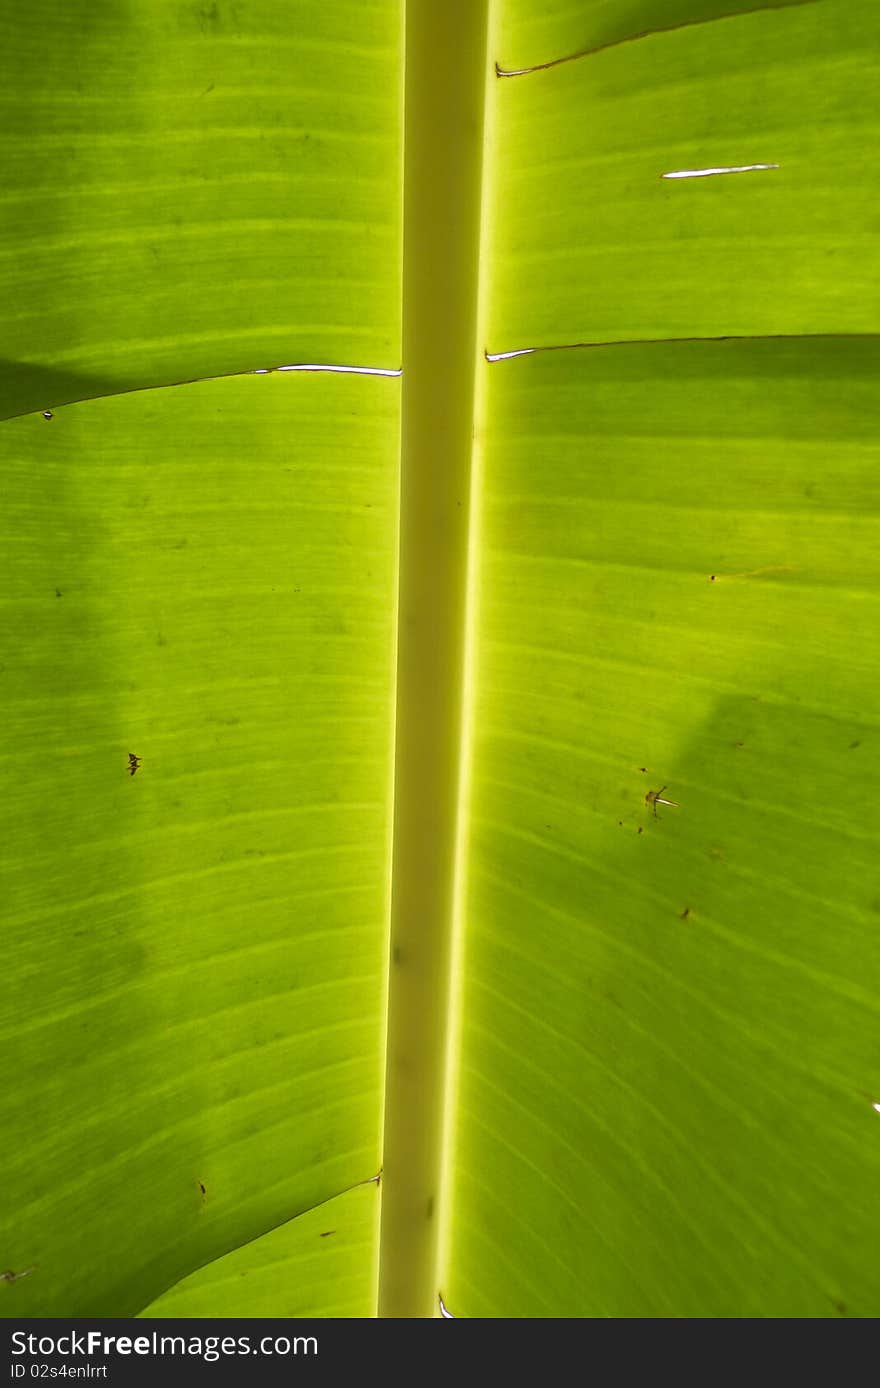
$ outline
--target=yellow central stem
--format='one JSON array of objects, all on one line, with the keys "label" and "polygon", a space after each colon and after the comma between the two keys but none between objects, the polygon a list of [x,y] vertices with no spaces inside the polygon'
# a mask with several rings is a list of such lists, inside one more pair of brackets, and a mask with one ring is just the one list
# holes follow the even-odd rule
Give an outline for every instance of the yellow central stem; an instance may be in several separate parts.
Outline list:
[{"label": "yellow central stem", "polygon": [[487,15],[488,0],[406,0],[406,35],[400,564],[394,831],[387,1073],[378,1315],[400,1319],[437,1315],[437,1239],[444,1117],[465,649],[468,535],[473,423]]}]

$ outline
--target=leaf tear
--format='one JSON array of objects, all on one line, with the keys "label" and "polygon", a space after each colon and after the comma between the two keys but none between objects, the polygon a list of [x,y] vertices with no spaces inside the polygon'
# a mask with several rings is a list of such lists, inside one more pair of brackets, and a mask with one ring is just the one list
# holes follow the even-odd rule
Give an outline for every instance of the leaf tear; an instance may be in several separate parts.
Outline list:
[{"label": "leaf tear", "polygon": [[733,166],[716,166],[697,169],[676,170],[662,173],[660,178],[670,180],[676,180],[711,177],[715,176],[774,170],[781,166],[777,163],[758,163],[749,165]]}]

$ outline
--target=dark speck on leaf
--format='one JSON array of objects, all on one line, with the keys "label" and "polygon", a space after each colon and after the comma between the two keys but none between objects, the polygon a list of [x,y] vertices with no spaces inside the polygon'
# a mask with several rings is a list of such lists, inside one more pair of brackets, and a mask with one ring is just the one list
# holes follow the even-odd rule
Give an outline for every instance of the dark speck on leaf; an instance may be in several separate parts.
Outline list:
[{"label": "dark speck on leaf", "polygon": [[49,410],[44,410],[42,413],[42,417],[47,420],[53,419],[53,412]]},{"label": "dark speck on leaf", "polygon": [[849,744],[849,750],[857,749],[861,744],[861,740],[857,740]]},{"label": "dark speck on leaf", "polygon": [[321,1238],[325,1238],[335,1234],[336,1230],[329,1230],[321,1233],[320,1236]]}]

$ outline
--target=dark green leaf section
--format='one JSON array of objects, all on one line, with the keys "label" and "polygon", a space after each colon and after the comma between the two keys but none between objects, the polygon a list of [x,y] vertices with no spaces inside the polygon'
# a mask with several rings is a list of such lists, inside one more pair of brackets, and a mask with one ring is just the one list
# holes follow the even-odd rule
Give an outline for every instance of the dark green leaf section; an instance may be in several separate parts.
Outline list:
[{"label": "dark green leaf section", "polygon": [[[759,12],[657,35],[525,77],[495,83],[495,168],[489,204],[487,349],[492,352],[581,342],[778,334],[875,332],[880,292],[876,176],[863,151],[875,146],[880,132],[880,11],[873,0],[855,0],[844,6],[809,5]],[[665,179],[668,172],[778,164],[776,168],[695,178]]]},{"label": "dark green leaf section", "polygon": [[4,1315],[131,1315],[186,1274],[379,1170],[386,977],[397,495],[398,381],[346,376],[271,374],[118,396],[7,422],[0,431],[3,482],[0,804],[0,871],[4,908],[0,994],[0,1044],[3,1056],[0,1267],[29,1276],[0,1283]]},{"label": "dark green leaf section", "polygon": [[376,1182],[349,1191],[198,1270],[159,1298],[139,1314],[144,1318],[306,1318],[370,1318],[375,1316],[376,1299],[375,1272],[379,1194]]},{"label": "dark green leaf section", "polygon": [[519,69],[555,61],[613,44],[623,43],[662,31],[690,25],[703,24],[752,11],[822,3],[827,15],[840,0],[545,0],[537,6],[530,0],[504,0],[499,9],[497,43],[499,65],[504,69]]},{"label": "dark green leaf section", "polygon": [[334,4],[222,0],[92,0],[86,5],[38,0],[24,8],[7,6],[0,22],[5,74],[0,103],[0,335],[0,416],[121,390],[302,361],[399,367],[401,30],[398,0],[334,0]]},{"label": "dark green leaf section", "polygon": [[[490,366],[483,506],[469,887],[466,913],[464,1019],[454,1175],[452,1255],[441,1285],[456,1315],[483,1317],[874,1317],[880,1304],[878,1183],[880,1176],[880,1074],[876,1041],[880,1003],[880,910],[875,799],[880,767],[880,487],[880,349],[876,341],[655,345],[543,354]],[[676,806],[649,803],[658,790]]]}]

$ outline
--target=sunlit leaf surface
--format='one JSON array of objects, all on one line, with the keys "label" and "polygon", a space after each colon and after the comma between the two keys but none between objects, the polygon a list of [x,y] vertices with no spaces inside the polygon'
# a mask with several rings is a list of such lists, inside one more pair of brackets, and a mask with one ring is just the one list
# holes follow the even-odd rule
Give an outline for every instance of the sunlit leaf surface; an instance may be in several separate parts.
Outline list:
[{"label": "sunlit leaf surface", "polygon": [[375,1183],[347,1192],[195,1272],[140,1313],[147,1318],[213,1318],[222,1305],[224,1315],[239,1318],[368,1318],[376,1315],[375,1260],[379,1193]]},{"label": "sunlit leaf surface", "polygon": [[567,59],[590,50],[630,41],[656,32],[715,21],[758,10],[819,3],[830,6],[847,0],[544,0],[537,6],[533,0],[506,0],[498,6],[498,65],[505,70],[526,68]]},{"label": "sunlit leaf surface", "polygon": [[[589,344],[480,367],[471,778],[464,802],[467,875],[455,998],[461,1023],[441,1291],[455,1317],[872,1317],[878,1312],[878,894],[876,836],[880,422],[876,146],[880,14],[874,1],[496,0],[491,61],[546,70],[490,80],[480,352]],[[361,376],[241,373],[296,361],[399,368],[402,66],[400,1],[99,0],[85,7],[41,0],[0,14],[6,62],[0,142],[0,416],[0,540],[0,888],[2,892],[0,1316],[374,1315],[386,1011],[397,563],[400,382]]]},{"label": "sunlit leaf surface", "polygon": [[195,1268],[378,1172],[387,921],[398,381],[354,377],[274,374],[131,394],[7,422],[0,433],[4,482],[2,702],[3,1055],[3,1267],[35,1272],[1,1288],[6,1314],[129,1315]]},{"label": "sunlit leaf surface", "polygon": [[[452,1257],[443,1285],[458,1316],[871,1316],[877,1308],[878,1142],[876,1040],[880,971],[874,802],[878,765],[878,408],[876,343],[683,344],[536,355],[491,366],[483,511],[475,750]],[[657,790],[675,806],[649,804]]]},{"label": "sunlit leaf surface", "polygon": [[[762,334],[875,332],[880,291],[876,177],[862,152],[875,146],[880,128],[880,11],[873,0],[854,0],[843,7],[824,3],[762,11],[646,37],[530,76],[497,80],[489,245],[485,266],[492,296],[486,346],[491,352],[580,342]],[[757,165],[778,167],[696,178],[666,179],[668,173]]]},{"label": "sunlit leaf surface", "polygon": [[89,4],[36,0],[27,6],[5,6],[0,20],[5,74],[0,100],[0,354],[0,416],[120,390],[295,362],[322,362],[399,367],[400,111],[400,21],[398,0],[334,0],[330,3],[217,0],[89,0]]}]

